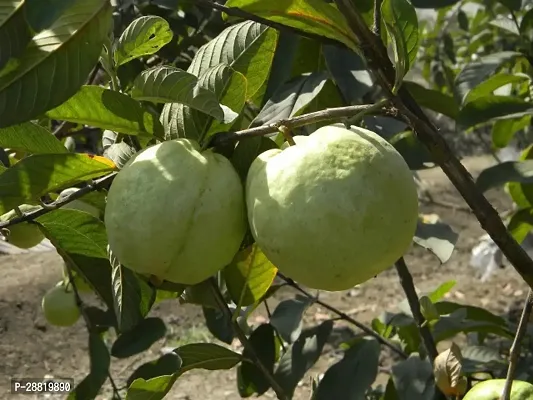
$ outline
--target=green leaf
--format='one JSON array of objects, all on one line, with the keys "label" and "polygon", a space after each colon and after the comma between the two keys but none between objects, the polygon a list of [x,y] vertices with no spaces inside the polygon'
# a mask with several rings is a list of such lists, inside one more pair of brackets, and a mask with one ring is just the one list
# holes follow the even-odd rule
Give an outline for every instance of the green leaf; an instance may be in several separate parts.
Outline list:
[{"label": "green leaf", "polygon": [[396,74],[396,78],[394,88],[398,89],[408,71],[414,64],[418,50],[419,45],[418,38],[418,20],[416,11],[412,5],[408,0],[384,0],[381,6],[382,16],[386,27],[394,46]]},{"label": "green leaf", "polygon": [[520,35],[519,28],[513,19],[509,17],[502,15],[497,15],[496,18],[489,22],[490,25],[503,30],[506,32],[504,33],[510,33],[514,35],[519,36]]},{"label": "green leaf", "polygon": [[110,162],[101,157],[92,157],[85,154],[63,153],[65,154],[35,154],[21,160],[0,175],[0,215],[23,203],[36,203],[40,197],[52,191],[58,190],[113,171],[114,167]]},{"label": "green leaf", "polygon": [[504,328],[508,328],[508,324],[505,319],[499,316],[494,314],[487,310],[483,308],[447,301],[442,301],[435,304],[440,314],[443,315],[451,314],[461,309],[465,310],[465,318],[476,321],[485,321]]},{"label": "green leaf", "polygon": [[97,397],[102,387],[107,380],[111,361],[108,349],[102,338],[97,333],[89,333],[89,346],[90,370],[89,374],[70,392],[67,398],[69,400],[84,400],[93,399]]},{"label": "green leaf", "polygon": [[411,3],[412,3],[414,7],[424,9],[435,9],[444,8],[455,4],[459,2],[461,0],[412,0]]},{"label": "green leaf", "polygon": [[492,76],[475,87],[467,94],[465,100],[464,98],[464,103],[468,103],[484,96],[493,94],[495,90],[503,86],[508,84],[524,82],[530,78],[525,74],[519,74],[499,73]]},{"label": "green leaf", "polygon": [[373,85],[372,79],[367,69],[366,63],[362,57],[356,53],[350,50],[330,45],[322,45],[322,52],[328,69],[337,86],[340,90],[344,98],[348,104],[356,104],[366,94],[372,89]]},{"label": "green leaf", "polygon": [[172,352],[165,354],[159,358],[141,365],[128,377],[127,384],[129,386],[137,379],[147,380],[164,375],[172,375],[178,372],[182,365],[182,361],[178,355]]},{"label": "green leaf", "polygon": [[531,231],[533,227],[533,208],[529,207],[529,208],[522,209],[515,212],[512,216],[509,222],[507,227],[509,231],[513,237],[518,243],[522,243]]},{"label": "green leaf", "polygon": [[325,2],[321,0],[278,0],[274,2],[265,2],[261,0],[229,0],[225,5],[228,7],[235,7],[263,18],[311,33],[333,39],[343,43],[352,50],[356,50],[357,39],[350,29],[344,17],[334,5]]},{"label": "green leaf", "polygon": [[277,273],[277,269],[266,257],[257,245],[254,244],[236,254],[235,258],[223,271],[224,279],[230,295],[234,303],[240,307],[252,305],[260,300],[268,290],[272,283]]},{"label": "green leaf", "polygon": [[155,317],[151,317],[143,320],[130,330],[119,335],[113,344],[111,351],[111,356],[118,358],[127,358],[147,350],[157,341],[165,336],[166,332],[166,326],[163,320]]},{"label": "green leaf", "polygon": [[[479,312],[480,318],[469,318],[467,307],[458,309],[449,315],[444,316],[439,307],[440,303],[435,304],[441,316],[437,322],[433,325],[432,330],[433,336],[436,343],[453,338],[460,333],[466,334],[472,332],[487,334],[492,334],[509,339],[513,339],[514,335],[509,329],[483,318]],[[488,311],[481,309],[486,313],[488,313]]]},{"label": "green leaf", "polygon": [[[245,21],[231,26],[225,29],[217,36],[199,49],[196,53],[187,71],[196,76],[201,76],[210,69],[222,63],[245,76],[247,83],[247,100],[251,99],[257,92],[266,80],[269,74],[275,51],[278,37],[277,31],[264,25],[251,21]],[[228,87],[228,92],[236,90]]]},{"label": "green leaf", "polygon": [[153,400],[160,400],[164,399],[178,378],[178,374],[174,374],[170,375],[164,375],[155,377],[147,380],[140,378],[135,379],[128,388],[126,395],[126,400],[144,400],[148,399]]},{"label": "green leaf", "polygon": [[[220,122],[207,115],[182,104],[171,103],[169,107],[164,106],[161,118],[165,124],[167,138],[185,137],[201,141],[210,137],[213,133],[227,130],[231,127],[231,123]],[[245,104],[247,88],[247,82],[245,77],[240,73],[235,71],[226,64],[220,64],[207,70],[200,77],[198,81],[198,85],[214,93],[218,101],[231,110],[237,113],[241,112]]]},{"label": "green leaf", "polygon": [[375,339],[364,338],[346,351],[342,360],[331,366],[326,372],[319,384],[316,394],[315,400],[346,399],[364,399],[366,393],[376,378],[378,372],[380,349],[380,344]]},{"label": "green leaf", "polygon": [[416,231],[413,241],[420,246],[425,248],[437,256],[441,263],[444,263],[448,261],[452,254],[459,235],[447,224],[438,222],[436,223],[425,223],[419,219]]},{"label": "green leaf", "polygon": [[27,22],[34,32],[38,32],[51,26],[63,13],[67,8],[72,6],[75,2],[75,0],[25,0],[25,13]]},{"label": "green leaf", "polygon": [[[178,68],[167,66],[159,66],[144,71],[135,79],[132,91],[132,97],[144,101],[151,101],[157,103],[181,103],[205,113],[219,120],[223,120],[225,117],[224,112],[217,99],[214,93],[206,89],[199,85],[197,77],[189,73]],[[235,117],[231,115],[230,121]]]},{"label": "green leaf", "polygon": [[476,180],[476,185],[480,191],[484,192],[492,188],[500,186],[507,182],[533,183],[533,160],[525,160],[523,161],[515,161],[503,162],[494,166],[486,168],[481,172]]},{"label": "green leaf", "polygon": [[458,101],[463,104],[469,92],[488,78],[493,74],[501,67],[508,62],[512,62],[517,58],[522,56],[520,52],[506,51],[504,52],[495,53],[480,57],[479,59],[468,64],[464,67],[456,77],[455,82],[455,90],[457,95]]},{"label": "green leaf", "polygon": [[303,332],[294,343],[291,344],[281,358],[276,368],[274,377],[291,399],[297,386],[306,373],[319,359],[323,349],[328,340],[333,329],[333,321],[329,320],[322,323],[318,326],[314,327]]},{"label": "green leaf", "polygon": [[105,303],[109,309],[113,310],[113,298],[111,284],[111,267],[106,252],[107,240],[105,225],[100,220],[88,213],[71,209],[59,209],[38,217],[35,221],[40,224],[44,234],[52,243],[63,258],[73,268],[75,273],[83,278],[93,289]]},{"label": "green leaf", "polygon": [[522,6],[522,0],[498,0],[499,2],[505,6],[511,11],[520,11]]},{"label": "green leaf", "polygon": [[325,70],[319,72],[307,73],[292,79],[277,90],[271,99],[269,99],[261,111],[252,122],[252,126],[264,125],[293,117],[299,114],[321,91],[328,79],[328,74]]},{"label": "green leaf", "polygon": [[117,168],[122,169],[129,159],[133,157],[137,152],[135,148],[126,142],[122,141],[121,142],[115,143],[110,146],[105,150],[103,156],[111,160],[117,167]]},{"label": "green leaf", "polygon": [[302,321],[303,315],[311,303],[309,299],[301,297],[296,297],[298,298],[285,300],[279,303],[273,313],[270,319],[270,323],[277,331],[284,340],[289,343],[293,343],[301,334],[303,322]]},{"label": "green leaf", "polygon": [[138,135],[150,137],[153,135],[162,139],[163,129],[156,116],[136,101],[124,94],[93,85],[87,85],[81,87],[77,93],[62,104],[46,113],[48,118],[88,125],[130,135]]},{"label": "green leaf", "polygon": [[0,129],[0,147],[7,148],[30,153],[66,153],[67,149],[52,133],[43,127],[31,121],[18,125],[14,125],[6,128]]},{"label": "green leaf", "polygon": [[396,134],[389,139],[389,141],[402,156],[411,170],[420,170],[434,167],[433,158],[425,146],[421,143],[412,130],[407,130]]},{"label": "green leaf", "polygon": [[456,281],[452,280],[453,281],[448,281],[443,283],[429,294],[428,296],[430,300],[434,303],[440,300],[446,294],[456,285]]},{"label": "green leaf", "polygon": [[418,354],[413,354],[406,360],[401,361],[392,367],[392,376],[394,384],[399,400],[425,400],[434,398],[436,391],[433,374],[433,369],[428,360],[422,360]]},{"label": "green leaf", "polygon": [[487,95],[477,99],[466,104],[460,111],[457,118],[457,123],[465,127],[472,127],[478,124],[485,123],[497,118],[509,118],[520,117],[524,115],[533,113],[533,104],[525,101],[519,97],[491,95]]},{"label": "green leaf", "polygon": [[32,35],[25,18],[25,13],[26,3],[22,0],[14,0],[10,1],[4,1],[0,2],[0,76],[4,74],[2,70],[10,61],[13,66],[18,62],[18,59],[25,49],[27,44],[31,41]]},{"label": "green leaf", "polygon": [[193,369],[218,370],[224,370],[231,369],[243,359],[241,355],[231,350],[213,343],[196,343],[192,344],[188,344],[172,350],[182,359],[183,363],[179,372],[180,375]]},{"label": "green leaf", "polygon": [[477,345],[475,346],[465,346],[461,348],[462,358],[462,369],[464,374],[472,374],[477,373],[480,371],[494,371],[498,369],[502,370],[507,368],[506,362],[502,357],[497,348]]},{"label": "green leaf", "polygon": [[223,342],[228,344],[232,343],[235,336],[231,319],[226,316],[226,314],[219,310],[209,307],[204,306],[202,309],[203,313],[206,323],[207,328],[214,337]]},{"label": "green leaf", "polygon": [[520,118],[510,119],[504,119],[495,121],[492,128],[492,144],[497,148],[502,148],[507,147],[513,138],[516,133],[524,129],[530,125],[531,117],[529,114]]},{"label": "green leaf", "polygon": [[114,310],[117,317],[118,329],[122,332],[126,332],[135,328],[149,312],[155,300],[156,293],[155,289],[129,269],[123,266],[110,254],[112,268],[112,281],[114,300]]},{"label": "green leaf", "polygon": [[[242,397],[249,397],[250,394],[257,393],[259,397],[266,392],[271,386],[263,373],[258,367],[247,360],[251,358],[248,350],[245,348],[243,354],[243,362],[237,367],[237,382],[239,393]],[[273,375],[274,366],[277,357],[276,356],[279,350],[275,335],[275,331],[271,324],[262,324],[256,328],[249,338],[249,342],[258,357],[269,372]]]},{"label": "green leaf", "polygon": [[114,59],[116,67],[122,65],[136,58],[156,53],[162,47],[170,42],[173,37],[173,33],[167,21],[159,16],[150,15],[140,17],[131,22],[129,26],[124,30],[117,42],[114,52]]},{"label": "green leaf", "polygon": [[404,81],[403,85],[411,94],[420,106],[427,108],[447,116],[453,119],[456,119],[459,109],[454,98],[437,90],[428,89],[415,82],[409,81]]},{"label": "green leaf", "polygon": [[103,43],[109,31],[111,20],[111,6],[108,0],[77,0],[74,5],[65,11],[49,28],[36,35],[26,48],[25,52],[20,56],[18,68],[0,75],[0,128],[21,123],[34,118],[40,114],[59,105],[76,93],[84,82],[100,56]]}]

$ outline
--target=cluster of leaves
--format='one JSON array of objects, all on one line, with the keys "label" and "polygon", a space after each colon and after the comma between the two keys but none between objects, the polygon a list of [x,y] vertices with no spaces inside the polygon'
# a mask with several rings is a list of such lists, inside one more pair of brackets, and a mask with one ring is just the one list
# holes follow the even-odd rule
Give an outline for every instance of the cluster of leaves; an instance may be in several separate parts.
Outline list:
[{"label": "cluster of leaves", "polygon": [[[321,0],[283,0],[277,1],[229,0],[225,4],[325,40],[314,39],[252,21],[243,21],[191,2],[163,1],[131,2],[112,8],[107,0],[64,0],[53,3],[25,0],[0,4],[0,145],[3,165],[0,169],[0,215],[24,204],[54,200],[60,191],[118,171],[136,151],[162,140],[185,136],[206,145],[216,133],[246,129],[329,108],[373,102],[381,98],[346,20],[334,5]],[[108,252],[105,226],[100,219],[76,209],[55,209],[34,220],[77,276],[83,278],[102,302],[102,307],[84,307],[84,317],[89,329],[90,372],[71,394],[72,398],[94,398],[108,379],[111,358],[127,358],[144,351],[167,333],[163,320],[148,316],[153,305],[168,298],[202,307],[208,330],[220,343],[185,344],[138,368],[127,378],[127,397],[163,398],[181,375],[192,369],[236,369],[238,393],[243,397],[266,393],[272,386],[271,377],[290,399],[300,381],[320,357],[335,328],[334,318],[304,329],[302,319],[316,299],[310,295],[282,301],[265,324],[250,328],[247,317],[286,283],[276,281],[277,271],[249,237],[230,265],[220,272],[214,285],[209,281],[189,287],[149,281],[124,267]],[[484,6],[472,16],[461,10],[465,2],[436,2],[441,7],[434,32],[420,29],[414,7],[408,0],[385,0],[382,5],[382,38],[394,48],[397,86],[405,85],[421,105],[454,120],[461,127],[476,128],[481,124],[493,124],[493,139],[503,147],[510,139],[509,130],[529,125],[529,47],[525,45],[519,50],[491,53],[496,47],[474,47],[472,36],[486,29],[493,35],[505,25],[493,21],[490,15],[513,11],[519,30],[508,34],[527,44],[530,13],[509,4]],[[405,303],[399,314],[386,314],[373,320],[369,336],[356,336],[338,349],[343,355],[314,386],[313,398],[431,399],[437,391],[433,368],[427,357],[416,320]],[[454,283],[450,282],[419,298],[426,324],[437,344],[461,333],[477,333],[477,343],[463,349],[462,374],[469,377],[482,370],[501,374],[506,364],[499,353],[483,344],[491,334],[510,340],[513,335],[508,322],[483,309],[441,300]],[[406,123],[386,116],[364,115],[361,122],[390,140],[415,171],[427,167],[431,160]],[[277,134],[248,138],[222,150],[244,180],[252,160],[263,151],[280,146],[285,138]],[[447,225],[421,219],[414,242],[432,251],[444,263],[450,258],[457,236]],[[483,190],[516,178],[516,191],[527,197],[527,161],[489,171],[478,180]],[[370,389],[378,373],[380,354],[386,344],[403,356],[393,368],[386,388]],[[72,151],[67,138],[82,135],[87,126],[98,130],[98,145],[88,153]],[[429,89],[404,78],[421,52],[427,56]],[[105,186],[82,197],[104,212],[106,190]],[[240,354],[222,344],[232,344],[237,332],[243,332],[251,345]],[[374,1],[362,1],[357,6],[367,25],[373,25]],[[439,37],[458,32],[451,45],[468,43],[474,51],[451,52],[449,39]],[[459,28],[441,26],[456,11]],[[103,84],[86,81],[96,66]],[[325,122],[298,128],[296,134],[307,134]],[[64,123],[71,124],[67,135],[57,133]],[[478,60],[470,62],[468,54],[483,51]],[[117,335],[111,346],[105,345],[111,331]],[[503,87],[510,88],[506,95],[492,93]],[[257,356],[266,371],[256,365]]]}]

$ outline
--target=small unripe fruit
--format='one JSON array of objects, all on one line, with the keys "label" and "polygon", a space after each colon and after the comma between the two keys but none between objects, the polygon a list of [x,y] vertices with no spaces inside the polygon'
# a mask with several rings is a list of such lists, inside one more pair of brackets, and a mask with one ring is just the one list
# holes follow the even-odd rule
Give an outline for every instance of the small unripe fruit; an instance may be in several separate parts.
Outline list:
[{"label": "small unripe fruit", "polygon": [[128,161],[113,182],[108,193],[104,220],[107,231],[109,246],[114,255],[124,266],[142,274],[149,274],[170,282],[192,285],[205,280],[229,264],[238,250],[246,231],[246,220],[243,189],[239,176],[228,159],[209,150],[201,151],[197,143],[187,139],[176,139],[152,146],[139,152]]},{"label": "small unripe fruit", "polygon": [[296,145],[283,149],[272,149],[261,154],[252,164],[248,173],[246,192],[248,218],[253,236],[264,253],[282,273],[311,288],[333,291],[348,289],[369,279],[388,268],[401,257],[411,244],[418,220],[418,198],[416,185],[409,167],[393,146],[374,132],[360,128],[349,130],[335,126],[328,126],[319,129],[307,137],[295,136]]},{"label": "small unripe fruit", "polygon": [[60,283],[48,291],[44,296],[42,300],[42,308],[45,318],[50,324],[63,327],[70,326],[77,322],[80,316],[80,311],[76,301],[76,297],[73,291],[69,291]]},{"label": "small unripe fruit", "polygon": [[[463,397],[463,400],[499,400],[503,392],[505,384],[505,379],[491,379],[479,383],[473,386],[471,390]],[[512,384],[510,398],[512,400],[529,400],[533,399],[533,385],[527,382],[518,380],[514,380]]]},{"label": "small unripe fruit", "polygon": [[[8,227],[9,233],[6,240],[13,245],[23,249],[27,249],[38,245],[45,237],[37,225],[27,222],[22,222]],[[13,219],[19,216],[15,210],[12,210],[0,217],[0,221],[3,222]],[[32,212],[40,207],[30,205],[20,205],[19,208],[22,213]]]}]

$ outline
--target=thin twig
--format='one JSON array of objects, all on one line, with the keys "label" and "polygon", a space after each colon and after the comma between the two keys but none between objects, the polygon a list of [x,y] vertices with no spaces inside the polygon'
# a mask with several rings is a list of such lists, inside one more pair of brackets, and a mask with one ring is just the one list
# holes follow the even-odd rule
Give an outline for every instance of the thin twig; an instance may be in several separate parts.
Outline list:
[{"label": "thin twig", "polygon": [[379,37],[381,34],[381,10],[382,0],[375,0],[374,3],[374,20],[372,30],[375,35]]},{"label": "thin twig", "polygon": [[32,221],[37,218],[61,207],[93,191],[101,189],[111,183],[116,176],[117,172],[114,172],[106,176],[90,183],[86,186],[71,194],[46,205],[46,206],[31,212],[4,222],[0,222],[0,230],[19,223]]},{"label": "thin twig", "polygon": [[[71,265],[72,259],[63,251],[59,249],[61,247],[55,246],[63,257],[69,261],[65,263],[70,286],[71,286],[75,295],[77,305],[80,311],[80,313],[85,323],[87,330],[90,334],[97,334],[95,328],[92,324],[90,320],[89,316],[86,311],[85,306],[82,300],[75,282],[75,280]],[[114,395],[116,399],[121,400],[121,396],[115,383],[110,370],[108,368],[107,375],[112,387]],[[55,240],[51,239],[52,245]]]},{"label": "thin twig", "polygon": [[409,358],[407,354],[406,354],[394,344],[377,333],[370,328],[334,307],[318,299],[309,293],[290,278],[289,278],[278,272],[278,276],[282,279],[289,285],[322,307],[334,313],[344,320],[350,323],[369,335],[373,337],[383,345],[389,348],[403,359]]},{"label": "thin twig", "polygon": [[527,298],[525,303],[523,309],[515,337],[510,350],[510,356],[508,369],[504,389],[502,394],[499,400],[510,400],[510,395],[515,372],[520,356],[521,343],[527,331],[527,325],[533,309],[533,290],[529,290]]},{"label": "thin twig", "polygon": [[215,279],[210,277],[210,282],[212,291],[221,311],[222,311],[228,320],[232,321],[233,329],[243,347],[248,351],[254,363],[262,372],[277,396],[279,400],[288,400],[288,396],[285,394],[283,389],[275,379],[271,372],[267,369],[259,357],[243,331],[237,321],[232,320],[232,314],[225,300]]},{"label": "thin twig", "polygon": [[[438,355],[436,344],[430,330],[422,313],[420,304],[412,276],[407,266],[403,257],[396,262],[395,267],[399,276],[401,285],[408,301],[412,313],[415,320],[431,363],[433,365],[435,359]],[[435,392],[434,398],[437,400],[446,400],[446,396],[439,390]]]},{"label": "thin twig", "polygon": [[408,301],[411,311],[416,322],[428,354],[432,364],[438,355],[436,345],[428,326],[425,324],[426,320],[421,311],[418,295],[416,291],[411,273],[410,273],[403,257],[396,262],[395,267],[399,276],[401,285]]},{"label": "thin twig", "polygon": [[417,136],[429,151],[435,161],[442,169],[472,209],[482,227],[490,236],[513,266],[532,289],[533,287],[533,261],[526,252],[512,236],[500,218],[496,210],[478,189],[471,175],[455,156],[447,143],[419,106],[405,87],[401,87],[396,95],[391,92],[395,81],[395,69],[390,59],[386,48],[380,38],[375,36],[358,13],[351,0],[334,0],[337,6],[346,19],[352,31],[359,40],[362,51],[378,83],[415,132]]}]

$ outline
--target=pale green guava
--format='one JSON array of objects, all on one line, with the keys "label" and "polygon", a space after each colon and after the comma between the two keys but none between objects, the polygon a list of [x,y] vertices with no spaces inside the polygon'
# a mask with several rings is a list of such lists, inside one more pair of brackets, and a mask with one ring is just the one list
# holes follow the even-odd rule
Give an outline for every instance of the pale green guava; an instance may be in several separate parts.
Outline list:
[{"label": "pale green guava", "polygon": [[335,126],[327,126],[319,129],[307,137],[295,136],[296,145],[283,149],[273,149],[260,154],[252,164],[247,177],[246,196],[249,223],[255,240],[266,256],[282,273],[311,288],[332,291],[344,290],[366,281],[391,266],[409,247],[415,232],[418,216],[418,196],[413,176],[402,156],[388,142],[372,131],[360,128],[349,130]]},{"label": "pale green guava", "polygon": [[79,318],[81,313],[76,301],[75,293],[71,290],[67,290],[63,285],[63,282],[60,282],[43,296],[42,303],[42,310],[47,321],[52,325],[65,327],[73,325]]},{"label": "pale green guava", "polygon": [[[83,277],[78,275],[75,271],[71,271],[72,274],[74,279],[74,283],[79,293],[89,293],[93,291],[91,287]],[[63,281],[66,286],[70,281],[70,278],[67,267],[66,263],[63,263],[63,269],[62,267],[63,277]]]},{"label": "pale green guava", "polygon": [[[76,199],[62,206],[63,209],[71,209],[86,212],[92,215],[97,218],[101,217],[100,216],[100,210],[96,207],[80,199]],[[72,194],[79,190],[79,188],[72,187],[74,188],[69,188],[62,191],[59,196],[59,199],[62,199]]]},{"label": "pale green guava", "polygon": [[124,266],[142,274],[146,273],[174,283],[195,284],[208,278],[230,263],[239,248],[247,228],[243,186],[237,173],[227,158],[208,150],[202,152],[196,142],[186,139],[176,139],[158,144],[145,149],[133,156],[125,165],[113,182],[108,193],[104,218],[110,250]]},{"label": "pale green guava", "polygon": [[[499,400],[504,388],[505,383],[505,379],[491,379],[479,383],[473,386],[471,390],[463,397],[463,400]],[[511,389],[510,400],[533,400],[533,385],[527,382],[518,380],[514,380]]]},{"label": "pale green guava", "polygon": [[[8,243],[23,249],[27,249],[38,245],[45,237],[44,235],[36,224],[26,222],[22,222],[8,227],[9,233],[6,238]],[[19,216],[15,210],[12,210],[0,217],[0,222],[6,222]],[[38,206],[28,205],[20,205],[19,208],[22,213],[26,213],[31,212],[39,208]]]}]

